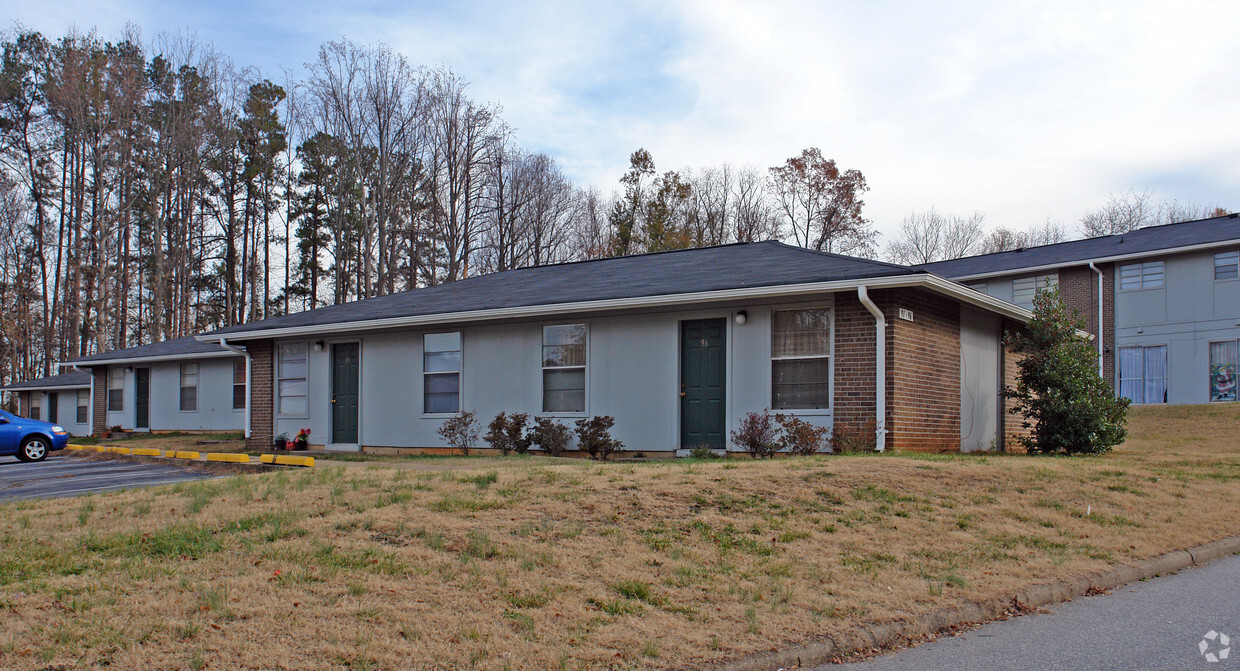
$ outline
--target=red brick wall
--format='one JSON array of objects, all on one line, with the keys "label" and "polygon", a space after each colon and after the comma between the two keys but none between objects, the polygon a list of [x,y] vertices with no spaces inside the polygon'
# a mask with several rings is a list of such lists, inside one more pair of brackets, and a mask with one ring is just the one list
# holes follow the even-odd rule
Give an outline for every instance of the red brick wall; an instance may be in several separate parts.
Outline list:
[{"label": "red brick wall", "polygon": [[32,392],[26,391],[20,391],[17,395],[19,406],[18,412],[16,414],[23,417],[28,417],[31,404]]},{"label": "red brick wall", "polygon": [[875,418],[876,408],[875,381],[876,374],[875,353],[875,319],[860,302],[855,293],[838,293],[835,302],[834,331],[836,363],[834,369],[833,412],[835,427],[842,429],[846,427],[860,428]]},{"label": "red brick wall", "polygon": [[[1087,265],[1059,270],[1060,291],[1065,305],[1070,312],[1075,311],[1084,323],[1085,329],[1096,337],[1098,336],[1098,284],[1097,275]],[[1103,310],[1104,326],[1106,330],[1104,337],[1104,346],[1111,349],[1104,354],[1104,378],[1114,386],[1114,276],[1115,268],[1114,264],[1102,264],[1097,267],[1103,271],[1104,282],[1103,291],[1104,295]]]},{"label": "red brick wall", "polygon": [[[875,292],[876,301],[887,317],[888,449],[915,451],[958,451],[960,447],[960,307],[958,302],[927,291],[906,289]],[[899,318],[899,307],[913,311],[913,321]]]},{"label": "red brick wall", "polygon": [[108,366],[92,367],[92,435],[99,436],[107,429],[107,384]]},{"label": "red brick wall", "polygon": [[251,358],[251,377],[248,391],[250,407],[250,437],[247,441],[247,449],[265,449],[270,447],[273,441],[274,419],[273,411],[274,395],[273,385],[274,367],[273,344],[271,340],[246,342],[246,346]]}]

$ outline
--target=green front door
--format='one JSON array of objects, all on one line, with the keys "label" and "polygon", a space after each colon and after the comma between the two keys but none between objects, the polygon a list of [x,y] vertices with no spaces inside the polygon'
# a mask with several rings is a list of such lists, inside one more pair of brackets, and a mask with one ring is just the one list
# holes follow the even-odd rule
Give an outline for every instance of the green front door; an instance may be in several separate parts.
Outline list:
[{"label": "green front door", "polygon": [[47,417],[47,421],[54,424],[58,423],[58,413],[59,397],[57,392],[50,392],[47,396],[48,410]]},{"label": "green front door", "polygon": [[150,368],[135,368],[135,429],[149,429],[150,425],[149,418],[150,396]]},{"label": "green front door", "polygon": [[726,319],[713,319],[681,322],[681,449],[703,446],[718,449],[725,448]]},{"label": "green front door", "polygon": [[360,350],[358,343],[341,343],[332,345],[332,442],[339,444],[358,444],[358,401]]}]

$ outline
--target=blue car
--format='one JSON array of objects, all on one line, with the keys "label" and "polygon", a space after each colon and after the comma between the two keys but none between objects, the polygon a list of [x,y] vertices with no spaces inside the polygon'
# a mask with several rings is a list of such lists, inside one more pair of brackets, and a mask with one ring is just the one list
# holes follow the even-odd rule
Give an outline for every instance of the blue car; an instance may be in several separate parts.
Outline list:
[{"label": "blue car", "polygon": [[0,455],[15,455],[20,461],[33,462],[44,460],[51,451],[64,449],[70,436],[63,427],[46,422],[18,417],[0,409]]}]

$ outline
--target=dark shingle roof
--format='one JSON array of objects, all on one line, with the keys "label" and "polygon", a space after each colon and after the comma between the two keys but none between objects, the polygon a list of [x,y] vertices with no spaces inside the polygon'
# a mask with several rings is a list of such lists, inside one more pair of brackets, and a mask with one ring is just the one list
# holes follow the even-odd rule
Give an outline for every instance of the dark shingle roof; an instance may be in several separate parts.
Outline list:
[{"label": "dark shingle roof", "polygon": [[91,376],[88,372],[75,371],[67,373],[15,383],[2,388],[7,391],[36,390],[59,388],[89,388],[91,384]]},{"label": "dark shingle roof", "polygon": [[1102,258],[1155,253],[1161,250],[1236,240],[1240,240],[1240,218],[1235,214],[1221,217],[1143,228],[1124,234],[1087,239],[926,264],[918,267],[943,277],[956,278],[992,273],[1017,272],[1026,268],[1062,265],[1075,265]]},{"label": "dark shingle roof", "polygon": [[191,336],[144,345],[119,350],[104,352],[74,360],[67,363],[86,365],[119,360],[178,358],[193,358],[196,354],[209,356],[226,354],[227,350],[223,349],[219,344],[201,342]]},{"label": "dark shingle roof", "polygon": [[774,242],[736,244],[519,269],[478,276],[454,282],[283,316],[212,332],[217,335],[437,314],[703,292],[742,288],[857,279],[910,274],[916,271],[904,266],[808,250]]}]

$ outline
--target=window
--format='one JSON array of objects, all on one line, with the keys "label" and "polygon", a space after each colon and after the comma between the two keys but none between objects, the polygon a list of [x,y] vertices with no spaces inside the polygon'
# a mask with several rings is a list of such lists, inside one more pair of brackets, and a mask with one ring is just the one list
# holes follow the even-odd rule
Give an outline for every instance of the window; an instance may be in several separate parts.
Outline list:
[{"label": "window", "polygon": [[239,410],[247,407],[246,365],[246,361],[243,357],[242,359],[234,359],[233,368],[233,401],[232,406],[234,410]]},{"label": "window", "polygon": [[188,363],[180,365],[180,410],[187,412],[197,411],[199,365],[195,363]]},{"label": "window", "polygon": [[81,424],[87,424],[89,419],[90,390],[78,390],[76,394],[76,423]]},{"label": "window", "polygon": [[1160,261],[1124,265],[1120,267],[1120,290],[1128,290],[1145,289],[1162,287],[1164,283],[1164,263]]},{"label": "window", "polygon": [[1135,404],[1158,404],[1167,402],[1167,345],[1141,347],[1124,347],[1119,349],[1120,379],[1120,396],[1128,398]]},{"label": "window", "polygon": [[1050,274],[1033,277],[1029,277],[1013,280],[1012,285],[1012,303],[1027,309],[1032,309],[1035,295],[1038,290],[1058,287],[1058,274]]},{"label": "window", "polygon": [[461,336],[460,331],[451,333],[429,334],[424,335],[424,413],[457,413],[460,408],[460,380],[462,365]]},{"label": "window", "polygon": [[542,362],[543,372],[543,412],[585,412],[586,351],[587,329],[586,324],[550,325],[543,328]]},{"label": "window", "polygon": [[830,311],[824,308],[773,312],[772,324],[772,409],[821,409],[830,407]]},{"label": "window", "polygon": [[30,396],[30,407],[28,413],[28,419],[39,420],[41,419],[40,397],[42,395],[36,392],[32,392]]},{"label": "window", "polygon": [[1238,401],[1237,391],[1238,358],[1240,360],[1240,344],[1237,340],[1210,343],[1210,401]]},{"label": "window", "polygon": [[1233,252],[1218,253],[1214,255],[1214,280],[1220,280],[1237,279],[1240,275],[1240,252],[1232,251]]},{"label": "window", "polygon": [[284,416],[306,417],[308,413],[307,352],[307,343],[280,344],[278,359],[278,414]]},{"label": "window", "polygon": [[125,372],[123,368],[117,367],[108,368],[107,410],[111,412],[119,412],[124,410],[123,395],[124,388]]}]

